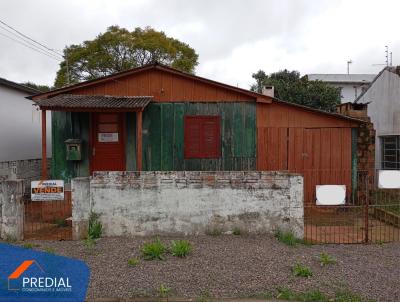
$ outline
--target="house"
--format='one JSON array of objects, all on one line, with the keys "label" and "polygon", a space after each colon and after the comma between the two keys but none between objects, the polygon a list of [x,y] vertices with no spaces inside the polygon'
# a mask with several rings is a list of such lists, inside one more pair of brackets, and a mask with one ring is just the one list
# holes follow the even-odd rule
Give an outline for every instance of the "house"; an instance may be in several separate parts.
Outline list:
[{"label": "house", "polygon": [[373,123],[376,132],[375,137],[375,169],[400,169],[400,104],[399,100],[400,96],[400,66],[396,67],[385,67],[374,79],[367,90],[363,93],[355,100],[355,104],[364,105],[368,104],[367,111],[368,115]]},{"label": "house", "polygon": [[[23,85],[1,78],[0,79],[0,137],[2,141],[0,145],[0,162],[40,158],[41,156],[41,131],[40,114],[34,106],[32,101],[26,99],[27,96],[39,93],[39,91]],[[50,121],[50,114],[48,118]]]},{"label": "house", "polygon": [[[321,111],[279,100],[269,95],[260,94],[189,74],[158,64],[152,64],[97,79],[34,95],[30,97],[40,108],[44,115],[46,111],[52,111],[52,168],[51,177],[69,182],[75,177],[91,175],[95,171],[272,171],[281,170],[304,174],[306,201],[314,203],[315,184],[346,184],[349,192],[354,188],[352,181],[357,169],[353,156],[356,151],[353,143],[357,138],[357,128],[362,121],[343,115]],[[46,124],[44,118],[43,128],[45,134]]]},{"label": "house", "polygon": [[353,102],[356,98],[366,90],[375,77],[375,74],[309,74],[308,79],[313,81],[318,80],[326,83],[332,86],[340,89],[341,97],[341,103]]}]

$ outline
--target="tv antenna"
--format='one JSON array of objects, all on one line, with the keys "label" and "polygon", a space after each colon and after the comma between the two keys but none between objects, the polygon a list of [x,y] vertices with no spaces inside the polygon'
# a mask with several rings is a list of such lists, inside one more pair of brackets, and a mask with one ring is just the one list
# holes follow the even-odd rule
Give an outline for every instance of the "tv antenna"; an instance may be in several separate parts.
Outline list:
[{"label": "tv antenna", "polygon": [[392,52],[389,52],[389,47],[387,46],[385,46],[385,63],[383,64],[372,64],[372,66],[382,66],[386,65],[387,67],[392,66]]}]

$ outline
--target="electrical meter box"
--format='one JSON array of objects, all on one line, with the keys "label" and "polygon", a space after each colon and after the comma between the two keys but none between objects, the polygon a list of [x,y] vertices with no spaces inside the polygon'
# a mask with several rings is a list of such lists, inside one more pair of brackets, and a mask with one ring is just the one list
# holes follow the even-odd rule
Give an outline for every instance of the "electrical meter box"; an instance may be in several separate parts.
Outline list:
[{"label": "electrical meter box", "polygon": [[82,159],[81,150],[81,140],[79,139],[69,139],[65,141],[66,147],[66,159],[70,161],[78,161]]}]

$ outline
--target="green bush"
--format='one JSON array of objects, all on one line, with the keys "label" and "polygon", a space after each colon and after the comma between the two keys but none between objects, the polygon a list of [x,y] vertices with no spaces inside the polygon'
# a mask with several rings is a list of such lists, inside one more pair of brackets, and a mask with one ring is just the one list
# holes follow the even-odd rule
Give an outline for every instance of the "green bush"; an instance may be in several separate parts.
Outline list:
[{"label": "green bush", "polygon": [[161,242],[159,238],[158,238],[154,241],[149,243],[145,243],[142,248],[142,254],[145,260],[153,260],[155,259],[164,260],[163,254],[164,255],[166,251],[166,249],[165,245]]},{"label": "green bush", "polygon": [[99,220],[99,214],[92,212],[91,213],[89,217],[89,223],[88,234],[88,238],[95,239],[100,238],[102,234],[102,230],[103,228],[101,223]]},{"label": "green bush", "polygon": [[292,271],[295,276],[302,277],[311,277],[313,274],[310,268],[302,264],[298,263],[296,263],[294,267],[293,266]]},{"label": "green bush", "polygon": [[128,261],[128,265],[130,266],[134,266],[138,265],[139,261],[139,259],[135,257],[131,258],[129,258]]},{"label": "green bush", "polygon": [[319,259],[320,262],[322,266],[327,265],[334,264],[336,263],[336,259],[335,259],[331,256],[328,254],[323,252],[323,253],[320,254]]},{"label": "green bush", "polygon": [[192,246],[190,242],[186,240],[180,240],[174,241],[174,239],[171,243],[171,253],[173,256],[180,257],[182,258],[187,256],[192,250]]}]

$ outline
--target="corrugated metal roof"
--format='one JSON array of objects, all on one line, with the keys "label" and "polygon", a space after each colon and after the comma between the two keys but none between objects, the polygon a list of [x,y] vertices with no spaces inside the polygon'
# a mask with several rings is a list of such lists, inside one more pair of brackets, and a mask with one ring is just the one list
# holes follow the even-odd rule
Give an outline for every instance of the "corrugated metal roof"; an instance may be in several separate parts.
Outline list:
[{"label": "corrugated metal roof", "polygon": [[376,76],[376,74],[308,74],[308,79],[313,81],[315,80],[319,80],[324,82],[335,83],[369,83],[373,81],[373,80]]},{"label": "corrugated metal roof", "polygon": [[61,94],[54,97],[48,99],[36,100],[33,101],[42,108],[53,109],[76,109],[80,108],[87,109],[141,109],[146,107],[154,98],[150,96],[118,96],[96,95],[81,95],[65,94]]},{"label": "corrugated metal roof", "polygon": [[38,93],[43,93],[40,91],[35,89],[18,83],[2,78],[0,78],[0,85],[2,85],[19,90],[25,92],[29,94]]}]

